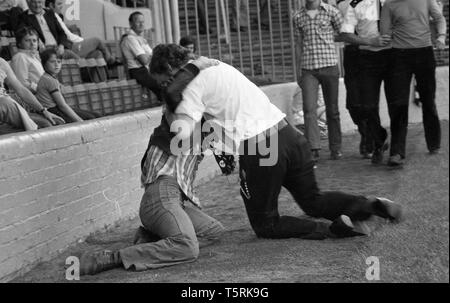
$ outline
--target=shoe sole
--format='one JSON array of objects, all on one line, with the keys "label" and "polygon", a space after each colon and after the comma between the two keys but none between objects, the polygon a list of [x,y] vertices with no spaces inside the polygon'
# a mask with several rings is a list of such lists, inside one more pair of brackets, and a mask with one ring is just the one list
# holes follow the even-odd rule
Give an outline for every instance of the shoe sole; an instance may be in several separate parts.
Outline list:
[{"label": "shoe sole", "polygon": [[375,203],[375,214],[380,217],[388,219],[390,222],[395,223],[399,223],[401,222],[403,218],[403,214],[401,206],[390,200],[384,198],[380,198],[376,197],[377,201]]}]

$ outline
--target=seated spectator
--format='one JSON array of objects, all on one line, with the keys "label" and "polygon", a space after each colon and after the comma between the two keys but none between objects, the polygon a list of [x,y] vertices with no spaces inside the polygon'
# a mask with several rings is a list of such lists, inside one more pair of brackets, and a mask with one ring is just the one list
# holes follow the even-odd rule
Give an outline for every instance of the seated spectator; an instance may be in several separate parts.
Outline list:
[{"label": "seated spectator", "polygon": [[61,90],[61,85],[58,80],[57,76],[61,69],[61,58],[54,49],[46,49],[41,55],[41,59],[45,72],[38,83],[37,92],[36,96],[40,103],[51,112],[63,118],[67,123],[93,119],[100,117],[97,113],[79,109],[73,109],[66,103]]},{"label": "seated spectator", "polygon": [[[38,128],[48,127],[52,125],[63,124],[64,122],[61,118],[47,111],[38,101],[35,96],[18,81],[14,73],[9,65],[4,59],[0,58],[0,122],[2,130],[1,133],[7,133],[28,130],[34,130]],[[8,85],[20,98],[33,112],[29,113],[7,93],[4,84]]]},{"label": "seated spectator", "polygon": [[190,36],[185,36],[180,39],[179,45],[189,50],[190,54],[194,54],[196,51],[196,43],[194,38]]},{"label": "seated spectator", "polygon": [[100,58],[104,58],[108,65],[115,65],[120,64],[115,57],[109,50],[104,41],[99,38],[95,37],[87,38],[83,38],[69,30],[67,26],[64,22],[64,16],[62,11],[64,4],[64,0],[46,0],[46,6],[51,9],[55,12],[55,16],[67,37],[67,38],[72,44],[71,50],[81,58],[93,58],[97,59]]},{"label": "seated spectator", "polygon": [[39,56],[38,47],[38,35],[35,30],[29,27],[23,27],[16,33],[16,37],[18,52],[13,57],[11,61],[11,66],[18,80],[28,89],[35,94],[37,90],[37,85],[41,77],[45,73]]},{"label": "seated spectator", "polygon": [[0,0],[0,22],[1,30],[5,30],[14,31],[19,24],[19,16],[23,11],[29,9],[25,1],[26,0]]},{"label": "seated spectator", "polygon": [[39,39],[39,49],[41,51],[47,48],[55,48],[59,55],[63,56],[64,59],[79,59],[80,57],[71,50],[72,44],[68,39],[65,33],[57,19],[53,10],[44,8],[45,0],[27,0],[29,8],[20,15],[20,27],[28,26],[33,28],[38,33]]},{"label": "seated spectator", "polygon": [[137,81],[141,85],[149,89],[157,96],[158,100],[161,100],[160,93],[160,88],[156,80],[150,75],[149,66],[152,55],[152,49],[145,38],[143,37],[144,29],[144,23],[145,23],[143,14],[139,12],[134,12],[129,17],[130,31],[122,37],[120,44],[121,50],[128,69],[129,76]]}]

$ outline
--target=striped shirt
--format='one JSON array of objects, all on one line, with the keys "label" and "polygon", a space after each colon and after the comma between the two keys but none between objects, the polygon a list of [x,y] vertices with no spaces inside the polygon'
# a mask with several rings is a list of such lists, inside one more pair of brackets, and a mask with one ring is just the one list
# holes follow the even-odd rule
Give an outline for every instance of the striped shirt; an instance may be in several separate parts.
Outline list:
[{"label": "striped shirt", "polygon": [[301,38],[302,42],[301,59],[301,68],[311,70],[337,65],[338,59],[334,38],[335,34],[339,33],[343,23],[343,17],[338,9],[321,1],[317,14],[314,19],[309,16],[305,7],[294,13],[293,20],[295,32],[297,37]]},{"label": "striped shirt", "polygon": [[195,195],[193,188],[193,184],[199,164],[204,156],[200,155],[191,154],[174,156],[167,153],[161,149],[154,145],[152,145],[148,150],[146,159],[142,169],[141,182],[142,186],[144,187],[156,181],[161,176],[170,176],[175,177],[180,188],[188,200],[189,200],[197,207],[202,208],[199,200]]}]

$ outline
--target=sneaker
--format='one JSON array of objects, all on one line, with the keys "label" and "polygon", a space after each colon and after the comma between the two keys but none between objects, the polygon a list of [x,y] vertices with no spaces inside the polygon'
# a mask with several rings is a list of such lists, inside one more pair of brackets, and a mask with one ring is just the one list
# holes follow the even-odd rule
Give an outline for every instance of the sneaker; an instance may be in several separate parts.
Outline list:
[{"label": "sneaker", "polygon": [[354,225],[349,217],[345,215],[342,215],[333,221],[329,228],[330,232],[334,235],[339,238],[350,237],[359,236],[363,236],[368,235],[361,230],[363,229],[357,230],[356,230]]},{"label": "sneaker", "polygon": [[383,144],[380,148],[375,148],[371,160],[372,164],[381,164],[383,161],[384,156],[384,152],[389,148],[389,145],[386,139]]},{"label": "sneaker", "polygon": [[386,198],[376,197],[374,201],[373,202],[373,207],[374,215],[390,220],[392,222],[397,223],[401,221],[403,216],[402,208],[399,204],[392,201]]},{"label": "sneaker", "polygon": [[388,161],[388,166],[393,167],[399,168],[403,167],[404,163],[404,159],[398,154],[391,156]]},{"label": "sneaker", "polygon": [[430,155],[435,155],[440,153],[440,148],[433,148],[435,149],[431,149],[429,152]]},{"label": "sneaker", "polygon": [[338,160],[342,158],[343,154],[339,151],[332,151],[330,155],[330,159],[333,160]]},{"label": "sneaker", "polygon": [[108,250],[103,251],[83,254],[80,259],[80,275],[94,275],[98,273],[118,267],[120,267],[122,264],[119,253]]}]

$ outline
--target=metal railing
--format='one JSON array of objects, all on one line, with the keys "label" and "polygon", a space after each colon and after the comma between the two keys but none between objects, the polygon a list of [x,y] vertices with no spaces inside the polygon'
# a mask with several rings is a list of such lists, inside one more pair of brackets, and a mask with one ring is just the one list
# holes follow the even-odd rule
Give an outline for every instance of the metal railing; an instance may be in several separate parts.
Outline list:
[{"label": "metal railing", "polygon": [[149,6],[149,0],[111,0],[111,2],[117,5],[122,7],[137,8],[144,7],[148,8]]},{"label": "metal railing", "polygon": [[[296,81],[296,67],[294,29],[291,20],[292,15],[302,5],[300,0],[252,0],[242,1],[241,7],[237,7],[241,0],[180,0],[180,18],[181,36],[187,35],[196,37],[198,54],[219,59],[234,66],[257,83],[270,83]],[[236,16],[236,10],[241,17]]]}]

